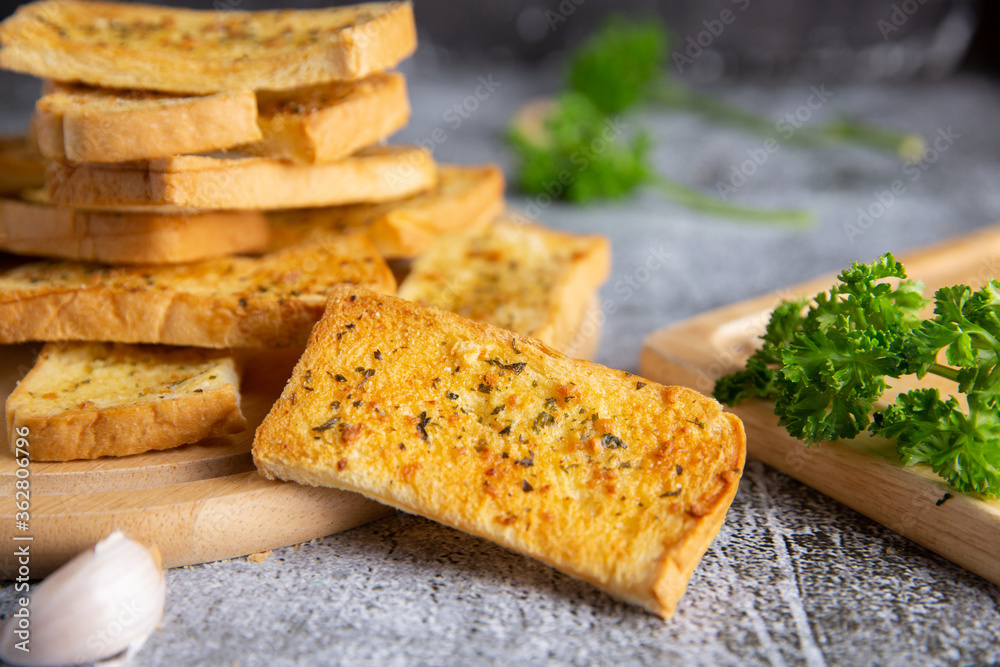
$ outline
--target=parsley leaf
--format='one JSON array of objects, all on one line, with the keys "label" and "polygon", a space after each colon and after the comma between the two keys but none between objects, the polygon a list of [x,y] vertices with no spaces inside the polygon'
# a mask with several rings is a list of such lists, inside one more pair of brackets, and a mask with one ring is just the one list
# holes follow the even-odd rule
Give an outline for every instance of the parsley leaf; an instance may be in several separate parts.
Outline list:
[{"label": "parsley leaf", "polygon": [[797,334],[782,352],[782,367],[777,383],[780,390],[776,400],[775,411],[790,434],[811,443],[838,438],[852,438],[868,427],[874,403],[886,389],[885,376],[893,374],[895,365],[887,338],[877,332],[855,329],[843,318],[827,329]]},{"label": "parsley leaf", "polygon": [[620,113],[648,99],[652,85],[662,77],[662,64],[672,40],[668,30],[654,18],[642,23],[631,23],[619,15],[612,15],[604,26],[581,45],[570,57],[569,83],[572,90],[590,99],[600,111],[606,114]]},{"label": "parsley leaf", "polygon": [[805,298],[796,300],[785,300],[774,309],[762,337],[763,346],[748,359],[745,369],[722,377],[715,384],[714,396],[723,403],[734,405],[745,399],[754,397],[773,399],[778,396],[779,390],[777,385],[778,367],[781,362],[781,351],[791,340],[804,321],[804,310],[808,302]]},{"label": "parsley leaf", "polygon": [[[919,283],[906,280],[905,269],[890,253],[869,265],[856,263],[838,276],[839,284],[809,300],[803,299],[783,302],[772,314],[763,337],[763,347],[751,356],[746,370],[724,378],[716,384],[715,395],[720,401],[732,404],[751,396],[778,400],[777,412],[795,435],[811,443],[838,437],[852,437],[868,424],[864,413],[886,388],[881,376],[898,374],[907,340],[904,336],[919,323],[918,314],[925,304]],[[883,281],[894,278],[901,281],[895,286]]]},{"label": "parsley leaf", "polygon": [[[779,131],[779,122],[690,89],[663,66],[673,40],[669,29],[654,17],[636,21],[614,15],[569,56],[568,91],[546,106],[547,116],[541,120],[520,114],[507,135],[516,155],[520,185],[525,192],[582,203],[604,198],[620,198],[631,194],[641,186],[650,186],[674,203],[706,214],[742,220],[802,225],[811,223],[812,213],[798,209],[765,209],[732,204],[658,174],[650,165],[651,138],[644,131],[623,136],[618,115],[651,101],[675,110],[697,113],[708,120],[792,144],[817,147],[839,141],[905,152],[917,161],[925,148],[921,138],[841,119],[818,128],[796,127],[791,136]],[[538,115],[535,108],[526,115]]]},{"label": "parsley leaf", "polygon": [[875,431],[882,436],[897,439],[897,455],[906,466],[925,463],[956,489],[998,497],[1000,493],[1000,416],[997,411],[994,398],[992,406],[984,406],[970,396],[970,415],[964,413],[955,397],[942,400],[937,389],[920,389],[903,394],[881,414],[881,424]]},{"label": "parsley leaf", "polygon": [[648,163],[649,137],[641,133],[631,138],[622,136],[623,128],[605,116],[584,96],[566,92],[550,103],[532,110],[533,116],[511,128],[508,136],[520,159],[520,185],[526,192],[551,196],[575,202],[584,202],[599,198],[617,198],[630,194],[635,188],[649,179],[651,174]]},{"label": "parsley leaf", "polygon": [[[935,317],[921,320],[920,312],[926,304],[920,283],[907,280],[904,267],[888,253],[871,264],[856,264],[839,275],[839,284],[807,301],[788,301],[775,309],[763,337],[763,346],[749,358],[746,368],[718,380],[715,397],[731,405],[751,397],[772,399],[780,422],[790,434],[810,444],[838,438],[852,438],[864,430],[896,440],[897,454],[905,466],[924,462],[959,491],[1000,496],[1000,282],[992,281],[977,292],[964,285],[941,288],[935,295]],[[893,404],[879,411],[874,408],[887,387],[886,379],[914,375],[919,378],[929,373],[954,381],[958,392],[965,395],[966,410],[954,395],[943,399],[937,389],[919,389],[901,393]]]},{"label": "parsley leaf", "polygon": [[[568,77],[571,89],[586,96],[605,113],[619,113],[645,102],[655,102],[667,108],[697,114],[707,120],[752,134],[778,138],[776,121],[713,96],[692,90],[662,65],[673,41],[673,36],[667,27],[654,17],[631,20],[619,15],[613,15],[571,55]],[[792,136],[781,132],[780,140],[794,145],[817,148],[834,144],[851,144],[871,149],[894,152],[904,161],[920,162],[927,144],[920,135],[872,126],[842,116],[821,126],[803,127],[796,125]]]},{"label": "parsley leaf", "polygon": [[730,204],[666,178],[656,173],[649,161],[650,138],[643,131],[629,136],[629,125],[616,118],[607,117],[586,97],[577,93],[565,93],[553,99],[527,107],[508,131],[508,138],[518,157],[520,186],[526,192],[581,203],[603,198],[620,198],[631,194],[641,186],[654,186],[669,199],[693,210],[750,221],[765,221],[803,224],[811,221],[810,213],[801,210],[761,209]]}]

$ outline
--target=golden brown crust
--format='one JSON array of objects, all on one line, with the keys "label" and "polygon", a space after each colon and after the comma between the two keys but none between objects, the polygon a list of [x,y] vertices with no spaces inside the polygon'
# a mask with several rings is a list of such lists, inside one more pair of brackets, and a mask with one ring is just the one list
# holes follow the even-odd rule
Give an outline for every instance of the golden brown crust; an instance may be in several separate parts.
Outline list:
[{"label": "golden brown crust", "polygon": [[416,33],[411,4],[407,2],[374,3],[314,10],[232,11],[178,9],[139,4],[66,0],[48,0],[23,6],[0,25],[0,67],[41,77],[111,88],[204,94],[234,90],[279,90],[335,80],[355,80],[392,67],[416,50]]},{"label": "golden brown crust", "polygon": [[80,210],[0,197],[0,250],[17,254],[119,264],[167,264],[197,261],[239,253],[264,251],[268,241],[269,229],[265,215],[257,211],[234,212],[230,211],[195,213],[153,213]]},{"label": "golden brown crust", "polygon": [[[445,232],[435,230],[422,223],[419,218],[398,212],[393,212],[376,220],[364,231],[383,257],[408,260],[419,256],[428,250]],[[455,222],[455,229],[463,231],[481,230],[497,219],[503,212],[505,206],[502,191],[497,197],[483,200],[478,206],[472,206],[450,218],[438,218],[439,221],[448,220]]]},{"label": "golden brown crust", "polygon": [[439,236],[450,231],[482,229],[503,210],[504,177],[496,165],[466,166],[443,164],[438,166],[439,179],[435,188],[408,198],[386,203],[315,209],[281,211],[271,214],[271,248],[281,248],[318,234],[339,233],[354,229],[364,233],[385,258],[413,257],[427,250]]},{"label": "golden brown crust", "polygon": [[686,388],[662,386],[627,373],[568,358],[537,341],[440,310],[346,286],[331,292],[329,304],[280,399],[257,431],[253,449],[256,466],[267,476],[356,491],[379,501],[486,538],[536,558],[667,618],[672,612],[699,557],[716,534],[735,492],[746,454],[742,424],[714,401]]},{"label": "golden brown crust", "polygon": [[381,73],[356,82],[331,82],[288,91],[258,93],[259,124],[264,136],[259,142],[242,147],[243,151],[250,154],[309,163],[326,163],[342,159],[365,147],[379,142],[405,126],[411,114],[404,77],[397,73]]},{"label": "golden brown crust", "polygon": [[570,348],[593,293],[606,279],[610,269],[610,244],[604,236],[579,235],[551,230],[506,218],[482,230],[466,234],[443,237],[413,264],[411,272],[400,287],[399,295],[404,298],[452,311],[475,320],[499,326],[534,337],[563,352]]},{"label": "golden brown crust", "polygon": [[257,122],[257,101],[252,91],[233,91],[204,96],[175,97],[146,91],[126,91],[60,85],[57,90],[37,100],[34,119],[39,150],[47,159],[74,162],[122,162],[217,150],[259,140],[262,134]]},{"label": "golden brown crust", "polygon": [[40,153],[48,159],[66,162],[121,162],[206,152],[239,146],[239,151],[251,155],[309,163],[324,163],[342,159],[385,138],[403,127],[411,115],[404,76],[394,73],[380,73],[356,82],[330,82],[286,91],[228,92],[202,96],[179,96],[149,91],[114,90],[50,83],[50,91],[37,101],[33,119]]},{"label": "golden brown crust", "polygon": [[341,161],[327,164],[297,164],[261,157],[214,157],[189,155],[138,162],[107,164],[88,163],[76,166],[53,162],[46,171],[46,193],[52,203],[82,207],[151,206],[180,206],[206,210],[232,209],[236,210],[289,208],[379,202],[406,197],[432,188],[437,182],[437,168],[427,150],[408,146],[367,149]]},{"label": "golden brown crust", "polygon": [[200,350],[91,343],[49,344],[43,348],[34,366],[6,400],[7,433],[26,426],[31,434],[30,459],[40,461],[62,461],[126,455],[171,448],[245,430],[247,423],[240,410],[239,375],[232,357]]},{"label": "golden brown crust", "polygon": [[437,169],[430,154],[423,149],[406,146],[367,149],[341,161],[319,165],[296,164],[269,158],[232,156],[228,157],[180,156],[141,162],[105,164],[91,163],[75,166],[52,162],[46,173],[46,193],[52,203],[84,207],[180,206],[204,210],[234,209],[239,210],[328,206],[393,200],[428,190],[437,183]]},{"label": "golden brown crust", "polygon": [[136,343],[154,343],[222,348],[261,348],[302,344],[323,311],[326,295],[335,284],[346,283],[365,285],[384,292],[395,292],[395,282],[391,272],[367,241],[358,235],[348,235],[295,246],[258,258],[231,257],[175,266],[104,267],[68,262],[44,262],[21,265],[0,274],[0,342],[7,343],[36,340],[93,340]]}]

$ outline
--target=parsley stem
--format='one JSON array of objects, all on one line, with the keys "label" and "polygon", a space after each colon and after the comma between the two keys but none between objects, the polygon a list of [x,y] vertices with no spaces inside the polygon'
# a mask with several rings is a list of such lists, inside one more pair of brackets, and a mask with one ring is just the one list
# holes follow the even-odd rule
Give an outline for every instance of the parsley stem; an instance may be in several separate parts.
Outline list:
[{"label": "parsley stem", "polygon": [[697,92],[682,85],[668,81],[652,89],[649,95],[653,100],[670,107],[700,115],[716,123],[729,126],[747,133],[774,139],[780,143],[807,148],[818,148],[834,144],[851,144],[874,150],[893,152],[902,160],[916,162],[920,161],[927,144],[919,134],[902,132],[882,127],[872,126],[845,118],[841,118],[816,127],[806,127],[789,124],[783,128],[781,122],[732,104],[713,96]]},{"label": "parsley stem", "polygon": [[959,371],[951,367],[935,362],[928,368],[927,373],[936,375],[943,378],[956,382],[959,382]]},{"label": "parsley stem", "polygon": [[775,134],[775,122],[764,116],[726,102],[719,98],[694,91],[682,85],[667,83],[665,85],[654,87],[650,94],[652,99],[670,107],[700,115],[716,123],[729,126],[751,134],[769,136]]},{"label": "parsley stem", "polygon": [[840,118],[816,128],[815,132],[823,138],[831,142],[859,145],[868,148],[895,152],[901,160],[912,162],[920,162],[927,144],[920,134],[901,132],[887,128],[871,126],[844,118]]},{"label": "parsley stem", "polygon": [[763,222],[789,225],[799,227],[810,225],[813,221],[813,212],[803,209],[774,209],[760,208],[731,204],[662,176],[653,176],[651,182],[661,193],[674,202],[698,212],[752,222]]}]

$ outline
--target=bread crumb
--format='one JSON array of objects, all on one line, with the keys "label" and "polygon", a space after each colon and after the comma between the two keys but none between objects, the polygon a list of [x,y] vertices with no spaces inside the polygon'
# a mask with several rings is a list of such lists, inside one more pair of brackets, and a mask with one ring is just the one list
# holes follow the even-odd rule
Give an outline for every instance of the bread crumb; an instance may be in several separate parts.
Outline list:
[{"label": "bread crumb", "polygon": [[269,550],[261,552],[252,554],[247,556],[247,561],[257,564],[261,564],[273,554],[273,550]]},{"label": "bread crumb", "polygon": [[468,365],[476,362],[481,354],[481,346],[472,341],[460,340],[453,344],[451,351],[452,355],[461,360],[464,364]]}]

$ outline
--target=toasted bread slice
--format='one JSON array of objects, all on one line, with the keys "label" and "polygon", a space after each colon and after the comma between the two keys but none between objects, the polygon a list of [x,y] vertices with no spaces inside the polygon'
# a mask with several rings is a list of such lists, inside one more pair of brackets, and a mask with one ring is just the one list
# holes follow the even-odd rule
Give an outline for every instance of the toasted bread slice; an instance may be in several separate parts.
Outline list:
[{"label": "toasted bread slice", "polygon": [[397,73],[381,73],[357,82],[332,82],[289,91],[258,93],[259,124],[264,137],[257,143],[242,147],[243,151],[251,154],[308,163],[326,163],[344,158],[367,146],[375,144],[405,126],[411,114],[404,77]]},{"label": "toasted bread slice", "polygon": [[713,400],[687,388],[663,386],[623,372],[563,356],[538,341],[441,310],[356,288],[333,289],[328,307],[284,391],[256,433],[253,460],[265,476],[356,491],[378,501],[489,539],[538,559],[665,617],[671,615],[692,571],[720,527],[735,494],[745,459],[745,435],[741,422]]},{"label": "toasted bread slice", "polygon": [[271,213],[271,247],[276,249],[300,242],[313,236],[355,229],[365,233],[384,258],[405,258],[421,254],[442,234],[450,231],[480,229],[497,217],[503,209],[504,180],[502,172],[494,165],[475,166],[439,165],[439,179],[436,187],[428,191],[399,201],[380,204],[283,211]]},{"label": "toasted bread slice", "polygon": [[469,318],[509,329],[538,339],[562,352],[567,351],[593,294],[606,279],[610,269],[610,245],[605,237],[558,232],[506,219],[473,233],[443,237],[413,264],[411,271],[400,287],[399,296],[452,311]]},{"label": "toasted bread slice", "polygon": [[166,212],[162,213],[91,211],[55,206],[40,202],[0,198],[0,250],[17,254],[117,264],[164,264],[190,262],[233,254],[264,251],[268,244],[269,228],[265,214],[254,211],[225,211],[196,213]]},{"label": "toasted bread slice", "polygon": [[313,10],[233,11],[179,9],[134,3],[93,2],[77,0],[46,0],[23,6],[0,25],[0,67],[45,78],[111,88],[202,94],[239,90],[280,90],[336,80],[356,80],[392,67],[416,50],[416,34],[412,8],[409,2],[375,3]]},{"label": "toasted bread slice", "polygon": [[8,435],[25,426],[30,432],[29,456],[32,460],[57,461],[127,455],[171,448],[245,430],[247,423],[240,410],[239,375],[233,357],[199,349],[93,343],[46,344],[33,367],[6,400],[6,418]]},{"label": "toasted bread slice", "polygon": [[314,323],[321,317],[328,290],[340,283],[352,283],[387,292],[395,291],[394,276],[367,240],[358,234],[327,238],[321,243],[305,243],[257,258],[231,257],[173,266],[104,267],[74,262],[41,262],[25,264],[0,273],[0,344],[35,340],[56,341],[77,340],[182,345],[219,348],[262,348],[304,344]]},{"label": "toasted bread slice", "polygon": [[44,178],[47,161],[36,151],[33,143],[23,136],[0,137],[0,195],[16,195],[24,190],[42,187]]},{"label": "toasted bread slice", "polygon": [[201,96],[181,96],[145,91],[123,91],[66,85],[49,84],[50,92],[37,101],[34,118],[38,145],[43,157],[64,162],[117,162],[141,160],[237,147],[246,154],[311,163],[337,161],[385,138],[404,126],[410,116],[410,109],[403,75],[382,72],[357,82],[331,82],[288,91],[230,92]]},{"label": "toasted bread slice", "polygon": [[47,196],[54,203],[81,207],[150,206],[176,206],[207,210],[232,209],[281,209],[389,201],[431,189],[437,183],[437,170],[429,151],[409,146],[369,148],[339,162],[311,165],[295,164],[270,158],[238,156],[178,156],[142,162],[106,164],[90,163],[74,166],[52,162],[46,173]]},{"label": "toasted bread slice", "polygon": [[122,162],[217,150],[259,140],[263,136],[257,122],[257,101],[252,91],[218,93],[214,95],[179,97],[144,91],[123,91],[63,85],[37,100],[34,118],[38,147],[42,155],[52,160],[76,162]]}]

